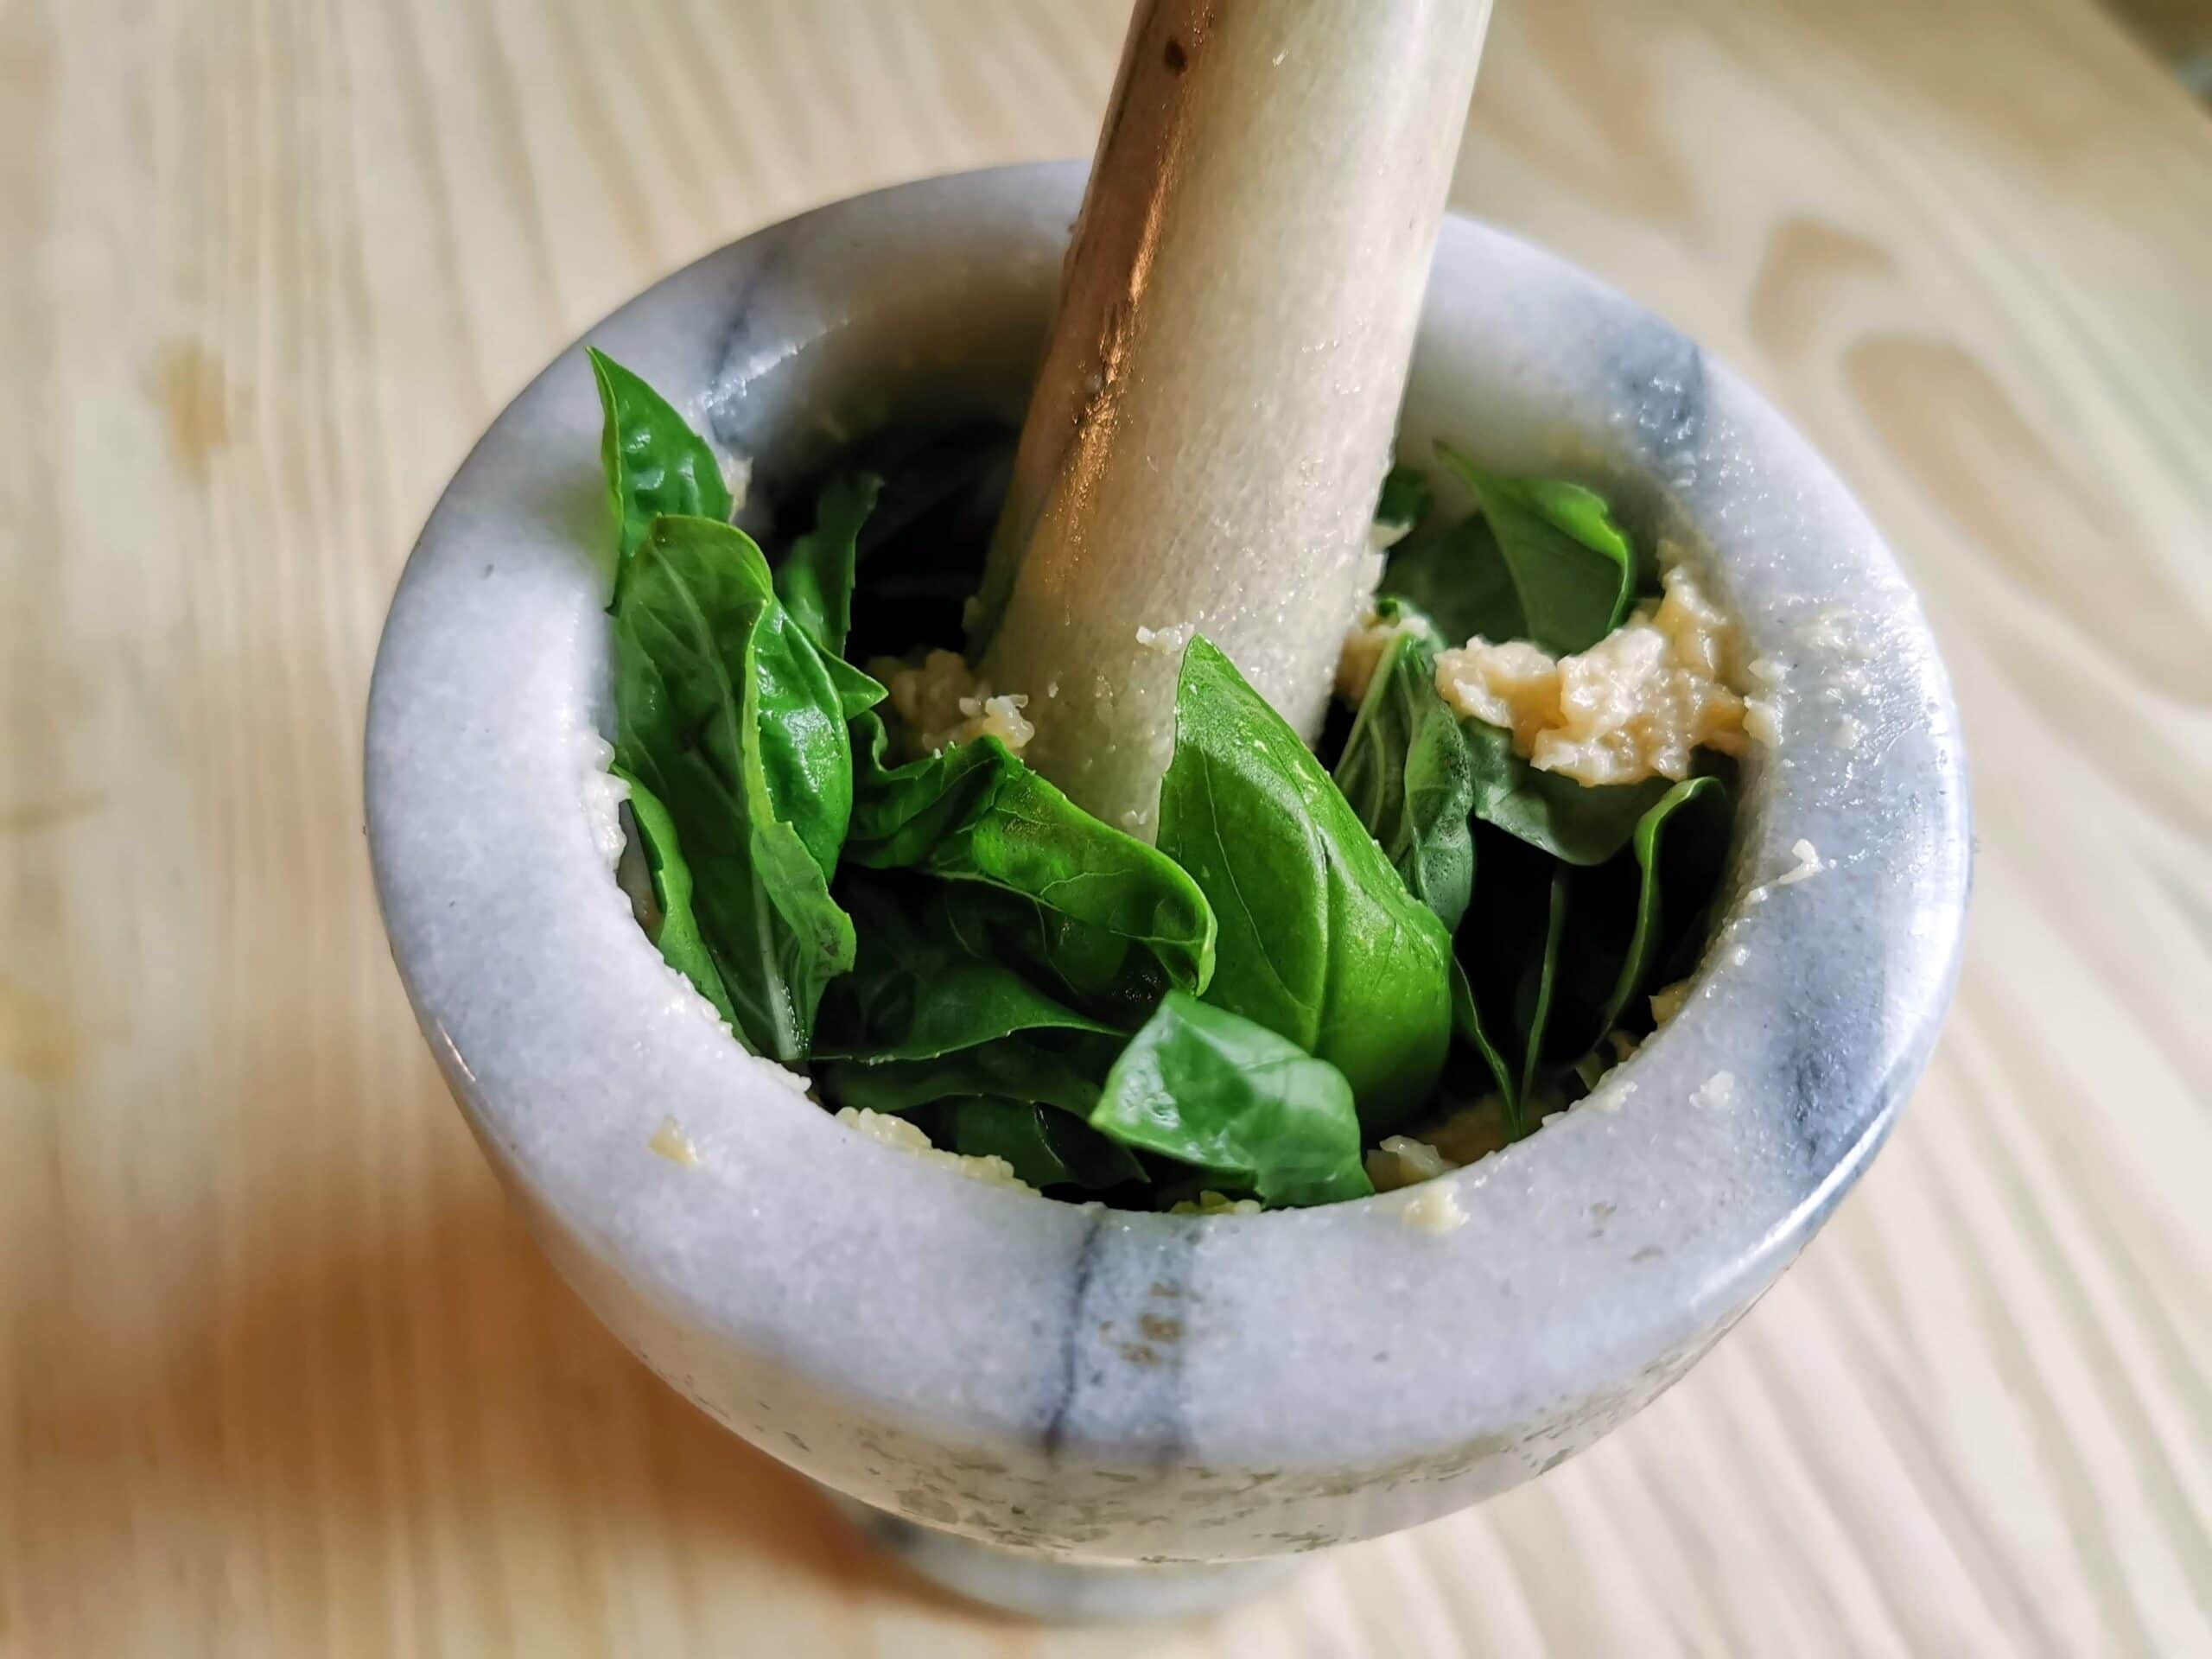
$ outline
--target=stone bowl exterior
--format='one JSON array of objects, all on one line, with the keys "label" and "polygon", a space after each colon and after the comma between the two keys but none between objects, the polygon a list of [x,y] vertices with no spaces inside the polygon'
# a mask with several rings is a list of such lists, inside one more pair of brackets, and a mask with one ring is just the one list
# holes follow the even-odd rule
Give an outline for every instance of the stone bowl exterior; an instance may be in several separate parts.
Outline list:
[{"label": "stone bowl exterior", "polygon": [[[1200,1219],[1081,1207],[971,1182],[854,1135],[728,1037],[659,960],[609,874],[605,525],[594,391],[580,346],[564,353],[495,421],[431,515],[392,602],[369,707],[365,790],[374,873],[396,962],[456,1100],[562,1273],[639,1357],[735,1434],[898,1522],[1069,1564],[1211,1564],[1319,1548],[1423,1522],[1510,1488],[1587,1446],[1679,1378],[1785,1267],[1867,1165],[1924,1065],[1955,976],[1970,868],[1959,720],[1922,612],[1876,531],[1821,460],[1745,385],[1662,321],[1540,251],[1458,218],[1445,225],[1404,408],[1402,455],[1446,435],[1501,469],[1567,468],[1605,483],[1640,528],[1676,542],[1775,671],[1783,741],[1750,759],[1724,916],[1684,1010],[1586,1102],[1514,1147],[1446,1178],[1467,1221],[1441,1236],[1408,1224],[1408,1192],[1317,1210]],[[1019,412],[1046,327],[1082,168],[1048,163],[932,180],[830,206],[750,236],[658,283],[588,336],[648,377],[757,480],[789,477],[841,440],[904,410]],[[648,1144],[670,1118],[696,1155],[678,1162]],[[1785,882],[1802,842],[1817,849],[1819,874]]]}]

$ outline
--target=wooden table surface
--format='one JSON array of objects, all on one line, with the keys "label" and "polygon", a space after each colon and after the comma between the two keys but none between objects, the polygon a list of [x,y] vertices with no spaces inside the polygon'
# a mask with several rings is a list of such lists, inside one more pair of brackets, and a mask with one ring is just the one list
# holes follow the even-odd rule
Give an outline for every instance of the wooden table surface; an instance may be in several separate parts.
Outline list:
[{"label": "wooden table surface", "polygon": [[2212,1652],[2212,124],[2083,0],[1506,0],[1492,37],[1456,199],[1594,269],[1710,343],[1789,410],[1859,492],[1923,589],[1959,684],[1974,764],[1981,850],[1970,955],[1946,1039],[1891,1147],[1800,1265],[1686,1383],[1598,1449],[1486,1508],[1329,1559],[1274,1597],[1186,1630],[1042,1632],[963,1610],[873,1560],[804,1483],[698,1416],[602,1334],[532,1251],[447,1101],[389,969],[359,841],[359,715],[382,610],[414,531],[474,434],[552,352],[639,285],[740,232],[820,200],[916,175],[1088,149],[1122,32],[1122,0],[6,0],[0,3],[0,1654],[32,1659],[147,1655],[2094,1654]]}]

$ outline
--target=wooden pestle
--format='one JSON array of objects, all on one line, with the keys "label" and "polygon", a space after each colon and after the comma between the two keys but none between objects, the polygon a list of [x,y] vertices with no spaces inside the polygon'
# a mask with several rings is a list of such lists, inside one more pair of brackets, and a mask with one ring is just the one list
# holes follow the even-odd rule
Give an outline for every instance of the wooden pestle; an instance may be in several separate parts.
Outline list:
[{"label": "wooden pestle", "polygon": [[1391,441],[1426,280],[1489,16],[1489,0],[1139,0],[1068,257],[1058,313],[1024,426],[1009,494],[992,547],[969,652],[995,690],[1027,694],[1032,762],[1095,814],[1147,837],[1173,741],[1174,692],[1183,641],[1202,632],[1310,740],[1324,712],[1340,640],[1372,576],[1368,527]]}]

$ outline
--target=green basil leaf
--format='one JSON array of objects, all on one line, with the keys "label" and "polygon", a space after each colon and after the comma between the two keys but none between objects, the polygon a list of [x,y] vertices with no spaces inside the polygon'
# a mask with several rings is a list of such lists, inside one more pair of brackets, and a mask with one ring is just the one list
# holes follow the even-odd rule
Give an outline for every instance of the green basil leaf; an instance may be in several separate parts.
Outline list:
[{"label": "green basil leaf", "polygon": [[1456,928],[1467,908],[1473,879],[1473,845],[1468,820],[1475,800],[1472,763],[1457,717],[1435,689],[1432,655],[1420,638],[1404,632],[1392,641],[1377,667],[1333,774],[1335,783],[1412,892],[1435,913],[1447,932]]},{"label": "green basil leaf", "polygon": [[[1573,871],[1569,919],[1540,1058],[1544,1069],[1586,1065],[1611,1031],[1645,1026],[1640,998],[1662,979],[1662,967],[1687,956],[1693,965],[1726,857],[1732,821],[1728,785],[1720,776],[1702,775],[1673,785],[1638,823],[1630,849],[1600,867]],[[1688,968],[1672,968],[1664,977],[1677,977]]]},{"label": "green basil leaf", "polygon": [[1171,984],[1160,959],[1142,943],[1073,918],[1029,896],[976,883],[943,883],[945,916],[951,931],[972,953],[1016,963],[1059,998],[1126,1033],[1143,1023]]},{"label": "green basil leaf", "polygon": [[855,922],[858,941],[855,969],[835,983],[825,999],[812,1052],[818,1058],[852,1058],[872,1061],[932,1058],[1024,1031],[1050,1028],[1109,1033],[1115,1027],[1081,1014],[1038,988],[995,954],[972,952],[956,935],[943,893],[922,895],[918,911],[881,882],[845,883],[841,890]]},{"label": "green basil leaf", "polygon": [[1584,867],[1605,862],[1628,844],[1640,819],[1667,793],[1670,782],[1660,777],[1630,785],[1588,786],[1562,774],[1539,770],[1515,752],[1510,731],[1471,718],[1461,723],[1473,781],[1472,815],[1567,863]]},{"label": "green basil leaf", "polygon": [[1471,514],[1452,524],[1432,519],[1396,544],[1389,553],[1378,593],[1418,610],[1432,620],[1440,643],[1455,645],[1478,635],[1494,641],[1522,638],[1529,629],[1520,597],[1495,535],[1480,514]]},{"label": "green basil leaf", "polygon": [[1504,1103],[1510,1123],[1517,1110],[1520,1096],[1518,1081],[1498,1046],[1489,1034],[1465,968],[1455,957],[1451,966],[1452,1005],[1455,1034],[1472,1049],[1484,1067],[1484,1075],[1478,1085],[1492,1087]]},{"label": "green basil leaf", "polygon": [[1213,971],[1216,919],[1198,886],[1169,857],[1084,812],[991,736],[950,747],[938,754],[894,767],[883,764],[887,737],[880,719],[870,714],[855,723],[863,740],[855,766],[856,809],[846,855],[855,864],[874,868],[909,868],[950,880],[978,882],[1016,894],[1076,923],[1141,945],[1157,959],[1170,984],[1194,991],[1205,988]]},{"label": "green basil leaf", "polygon": [[877,869],[918,868],[937,844],[960,826],[981,800],[988,801],[1001,772],[1017,759],[995,737],[950,746],[934,755],[898,765],[888,763],[889,733],[880,716],[870,712],[851,722],[855,758],[855,812],[849,836],[848,856],[855,864]]},{"label": "green basil leaf", "polygon": [[850,768],[842,706],[820,654],[777,603],[760,551],[735,527],[704,518],[661,518],[635,550],[614,613],[618,762],[665,806],[693,874],[693,903],[745,1039],[754,1051],[788,1063],[804,1057],[823,988],[854,962],[854,930],[828,890],[850,810]]},{"label": "green basil leaf", "polygon": [[1433,505],[1433,489],[1422,471],[1408,466],[1394,466],[1384,477],[1374,517],[1376,525],[1402,533],[1416,527],[1426,518]]},{"label": "green basil leaf", "polygon": [[817,1078],[826,1095],[844,1105],[887,1113],[904,1113],[933,1103],[979,1096],[999,1096],[1048,1106],[1086,1118],[1099,1098],[1100,1085],[1122,1039],[1057,1038],[1050,1033],[1026,1032],[926,1059],[832,1060],[817,1068]]},{"label": "green basil leaf", "polygon": [[1732,823],[1728,790],[1719,779],[1706,775],[1676,784],[1639,821],[1633,841],[1635,866],[1639,879],[1631,931],[1611,991],[1599,1013],[1591,1046],[1621,1023],[1638,997],[1651,988],[1659,964],[1680,950],[1709,906],[1725,867]]},{"label": "green basil leaf", "polygon": [[887,688],[861,670],[854,667],[839,656],[825,652],[822,658],[837,696],[839,706],[848,721],[855,720],[875,707],[888,696]]},{"label": "green basil leaf", "polygon": [[1064,1116],[1027,1103],[985,1096],[952,1102],[945,1130],[952,1150],[967,1156],[1002,1158],[1021,1180],[1039,1191],[1071,1183],[1071,1173],[1046,1138],[1043,1123],[1048,1117]]},{"label": "green basil leaf", "polygon": [[1627,850],[1602,865],[1573,871],[1568,927],[1565,937],[1539,1064],[1543,1070],[1575,1065],[1597,1047],[1613,1020],[1606,1009],[1630,950],[1639,902],[1640,873],[1631,851]]},{"label": "green basil leaf", "polygon": [[693,905],[693,876],[682,852],[677,828],[665,806],[639,778],[617,765],[612,771],[628,785],[628,803],[662,918],[653,940],[665,961],[688,979],[712,1003],[721,1018],[734,1027],[738,1021],[717,966],[699,929]]},{"label": "green basil leaf", "polygon": [[828,984],[852,965],[855,944],[850,921],[833,899],[813,858],[790,825],[775,821],[759,787],[733,788],[697,750],[681,750],[658,762],[626,746],[618,749],[665,804],[679,830],[694,879],[693,906],[735,1015],[735,1033],[753,1052],[794,1064],[808,1052],[813,1014]]},{"label": "green basil leaf", "polygon": [[[1507,1106],[1508,1126],[1516,1136],[1526,1130],[1522,1120],[1525,1039],[1544,955],[1554,877],[1567,868],[1547,853],[1480,822],[1476,825],[1476,876],[1470,908],[1454,938],[1454,952],[1466,993],[1462,1005],[1455,985],[1454,1029],[1463,1046],[1472,1049]],[[1486,1085],[1478,1075],[1471,1084],[1478,1092]]]},{"label": "green basil leaf", "polygon": [[1213,1003],[1255,1020],[1337,1067],[1351,1083],[1369,1129],[1385,1132],[1425,1103],[1442,1067],[1450,1039],[1447,931],[1411,893],[1311,753],[1217,648],[1200,637],[1186,647],[1177,696],[1177,745],[1161,789],[1159,848],[1193,877],[1217,918],[1217,969],[1207,995]]},{"label": "green basil leaf", "polygon": [[[631,577],[616,607],[617,628],[663,664],[675,703],[671,715],[677,734],[695,732],[721,773],[733,779],[757,763],[776,818],[792,826],[827,878],[833,874],[851,815],[853,764],[842,695],[823,653],[777,601],[765,556],[748,536],[733,525],[694,517],[658,519],[633,556]],[[737,683],[740,658],[744,658],[748,683]]]},{"label": "green basil leaf", "polygon": [[1634,596],[1637,562],[1629,539],[1612,518],[1603,498],[1580,485],[1557,480],[1504,478],[1482,471],[1456,448],[1439,445],[1444,461],[1474,492],[1513,580],[1526,621],[1525,637],[1557,655],[1585,651],[1620,625]]},{"label": "green basil leaf", "polygon": [[1136,1033],[1109,1073],[1090,1123],[1113,1141],[1196,1166],[1274,1205],[1304,1205],[1365,1196],[1372,1191],[1361,1160],[1361,1129],[1350,1084],[1337,1069],[1254,1021],[1179,993],[1170,993],[1150,1020]]},{"label": "green basil leaf", "polygon": [[1146,1179],[1145,1171],[1128,1151],[1105,1137],[1082,1119],[1052,1109],[1016,1100],[987,1096],[954,1102],[950,1125],[953,1149],[966,1155],[1003,1157],[1022,1180],[1039,1189],[1073,1185],[1095,1192]]},{"label": "green basil leaf", "polygon": [[862,662],[877,654],[900,656],[919,644],[957,647],[964,635],[969,602],[982,585],[985,556],[1011,472],[1016,435],[1012,429],[987,422],[937,429],[890,429],[858,445],[851,461],[885,478],[875,511],[858,537],[857,558],[867,575],[855,594],[848,659]]},{"label": "green basil leaf", "polygon": [[1567,868],[1556,868],[1550,884],[1547,922],[1541,953],[1529,965],[1523,982],[1534,988],[1522,1027],[1522,1063],[1518,1098],[1524,1115],[1535,1091],[1550,1019],[1570,899],[1570,877]]},{"label": "green basil leaf", "polygon": [[849,629],[859,536],[878,499],[883,480],[872,473],[848,471],[835,474],[819,493],[813,530],[794,542],[776,570],[776,588],[783,604],[825,653],[842,657]]},{"label": "green basil leaf", "polygon": [[[880,575],[894,581],[912,563],[929,563],[938,573],[963,572],[973,592],[1018,446],[1018,429],[995,421],[978,420],[950,426],[899,425],[883,429],[855,446],[848,461],[885,479],[878,505],[859,537],[859,557],[863,565],[881,557],[889,567]],[[911,632],[900,648],[912,644]]]},{"label": "green basil leaf", "polygon": [[586,348],[603,410],[601,458],[618,534],[617,586],[655,518],[665,515],[689,515],[727,521],[734,505],[716,456],[678,412],[638,376],[594,348]]}]

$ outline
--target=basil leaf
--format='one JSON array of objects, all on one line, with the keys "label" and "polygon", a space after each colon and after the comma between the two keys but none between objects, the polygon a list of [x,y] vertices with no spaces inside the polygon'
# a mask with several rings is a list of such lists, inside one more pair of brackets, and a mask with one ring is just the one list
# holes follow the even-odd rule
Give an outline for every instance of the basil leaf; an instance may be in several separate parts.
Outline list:
[{"label": "basil leaf", "polygon": [[1571,906],[1540,1063],[1545,1069],[1573,1065],[1597,1047],[1612,1021],[1606,1009],[1630,950],[1639,902],[1640,873],[1632,854],[1625,851],[1603,865],[1573,871]]},{"label": "basil leaf", "polygon": [[1726,862],[1732,823],[1728,785],[1720,776],[1704,775],[1674,785],[1639,822],[1629,851],[1598,868],[1573,872],[1573,897],[1540,1059],[1545,1069],[1583,1064],[1615,1028],[1645,1025],[1638,998],[1665,975],[1675,978],[1694,964],[1712,900]]},{"label": "basil leaf", "polygon": [[1383,480],[1374,518],[1378,526],[1402,533],[1413,530],[1426,518],[1433,505],[1433,490],[1426,476],[1418,469],[1406,466],[1393,466]]},{"label": "basil leaf", "polygon": [[944,883],[945,914],[951,931],[972,953],[1017,963],[1056,995],[1125,1033],[1142,1023],[1171,985],[1160,959],[1142,943],[1069,916],[1027,895],[974,883]]},{"label": "basil leaf", "polygon": [[954,1102],[950,1116],[952,1148],[965,1155],[1003,1157],[1022,1180],[1039,1189],[1072,1185],[1095,1191],[1147,1179],[1143,1168],[1128,1151],[1105,1137],[1082,1119],[1052,1109],[1007,1098],[983,1096]]},{"label": "basil leaf", "polygon": [[1451,990],[1454,1034],[1474,1051],[1484,1071],[1478,1085],[1492,1087],[1504,1103],[1510,1123],[1516,1115],[1520,1099],[1518,1080],[1485,1027],[1465,968],[1455,957],[1451,966]]},{"label": "basil leaf", "polygon": [[981,738],[900,766],[885,766],[886,732],[872,714],[855,723],[863,738],[855,772],[857,802],[847,855],[855,864],[874,868],[910,868],[950,880],[978,882],[1023,896],[1045,910],[1144,947],[1157,959],[1170,984],[1194,991],[1204,989],[1214,969],[1215,918],[1198,887],[1169,857],[1086,813],[992,737]]},{"label": "basil leaf", "polygon": [[1413,893],[1434,912],[1447,931],[1456,928],[1467,907],[1474,874],[1472,838],[1468,822],[1475,795],[1472,763],[1457,717],[1435,689],[1432,657],[1420,639],[1403,632],[1392,641],[1376,672],[1332,776],[1338,788]]},{"label": "basil leaf", "polygon": [[1159,848],[1192,875],[1217,918],[1217,969],[1207,994],[1211,1002],[1259,1023],[1337,1067],[1351,1083],[1368,1128],[1383,1132],[1424,1103],[1443,1065],[1449,1040],[1448,932],[1407,887],[1313,756],[1216,647],[1200,637],[1186,647],[1177,696],[1177,745],[1160,792]]},{"label": "basil leaf", "polygon": [[849,812],[850,768],[842,706],[821,656],[777,603],[761,554],[735,527],[704,518],[662,518],[636,549],[614,611],[618,762],[666,807],[694,876],[693,903],[748,1047],[782,1061],[803,1058],[823,988],[854,961],[854,930],[828,889]]},{"label": "basil leaf", "polygon": [[1119,1143],[1191,1164],[1276,1205],[1307,1205],[1366,1196],[1373,1191],[1361,1163],[1361,1128],[1350,1084],[1337,1069],[1254,1021],[1179,993],[1170,993],[1109,1071],[1090,1123]]},{"label": "basil leaf", "polygon": [[791,826],[774,820],[759,788],[733,787],[694,749],[658,763],[627,747],[622,751],[670,809],[694,876],[693,906],[734,1011],[735,1033],[752,1052],[791,1064],[808,1052],[813,1014],[827,985],[852,964],[855,943],[850,921],[831,899],[819,868]]},{"label": "basil leaf", "polygon": [[965,613],[982,584],[985,556],[1010,475],[1016,434],[997,423],[981,423],[932,431],[887,429],[861,444],[851,460],[886,480],[875,511],[858,537],[857,558],[868,575],[855,594],[848,658],[859,662],[877,654],[901,656],[919,643],[957,646],[966,631]]},{"label": "basil leaf", "polygon": [[883,556],[893,567],[871,578],[871,589],[880,579],[898,580],[912,563],[929,563],[938,573],[963,572],[971,593],[980,573],[1018,442],[1018,429],[994,421],[978,420],[947,427],[895,426],[879,431],[855,448],[849,461],[885,479],[876,511],[859,537],[859,558],[864,565]]},{"label": "basil leaf", "polygon": [[888,763],[889,733],[880,716],[870,712],[852,721],[855,756],[855,813],[849,836],[848,857],[856,865],[881,869],[915,868],[976,809],[977,798],[988,797],[1000,772],[1016,758],[995,737],[950,746],[933,755],[897,766]]},{"label": "basil leaf", "polygon": [[1554,877],[1567,868],[1545,852],[1485,824],[1478,824],[1475,836],[1477,875],[1469,911],[1454,937],[1454,954],[1466,992],[1463,1006],[1455,984],[1454,1030],[1464,1045],[1473,1049],[1506,1104],[1509,1126],[1516,1135],[1526,1131],[1521,1121],[1525,1042],[1544,953]]},{"label": "basil leaf", "polygon": [[849,630],[858,536],[874,508],[882,482],[874,474],[845,471],[834,477],[820,492],[814,530],[794,543],[775,571],[776,590],[787,612],[820,650],[847,720],[855,718],[885,699],[887,689],[848,662],[843,655]]},{"label": "basil leaf", "polygon": [[728,520],[734,505],[716,456],[679,413],[639,377],[595,349],[586,348],[603,410],[601,459],[618,533],[617,591],[632,556],[657,517],[673,514]]},{"label": "basil leaf", "polygon": [[1114,1027],[1080,1014],[1039,989],[994,954],[976,954],[963,945],[950,925],[942,894],[925,899],[918,915],[881,884],[847,885],[842,890],[855,922],[859,944],[854,970],[836,982],[825,999],[813,1052],[817,1058],[849,1058],[877,1061],[931,1058],[1027,1030],[1052,1028],[1109,1033]]},{"label": "basil leaf", "polygon": [[1000,1096],[1048,1106],[1086,1118],[1099,1098],[1099,1079],[1104,1076],[1122,1040],[1084,1038],[1056,1039],[1051,1033],[1021,1033],[928,1059],[830,1060],[816,1072],[823,1091],[842,1104],[887,1113],[903,1113],[932,1103],[978,1096]]},{"label": "basil leaf", "polygon": [[757,763],[776,819],[793,826],[827,878],[833,874],[852,810],[852,760],[842,692],[822,653],[777,601],[766,559],[751,538],[733,525],[696,518],[663,518],[633,554],[631,575],[615,610],[618,639],[627,638],[669,671],[674,734],[696,733],[721,775],[733,779]]},{"label": "basil leaf", "polygon": [[1725,866],[1732,827],[1729,791],[1719,779],[1706,775],[1676,784],[1640,819],[1634,838],[1634,863],[1639,877],[1632,929],[1612,987],[1598,1014],[1592,1046],[1618,1025],[1653,982],[1659,963],[1680,950],[1711,902]]},{"label": "basil leaf", "polygon": [[665,806],[639,778],[617,765],[612,771],[629,785],[628,803],[661,916],[653,941],[665,961],[688,979],[712,1003],[724,1021],[734,1027],[738,1021],[720,973],[699,928],[693,906],[693,877],[681,851],[679,836]]},{"label": "basil leaf", "polygon": [[1455,645],[1477,636],[1497,641],[1521,638],[1529,629],[1520,597],[1495,535],[1479,514],[1472,514],[1453,524],[1431,520],[1400,542],[1390,552],[1377,593],[1416,608],[1433,620],[1439,641]]},{"label": "basil leaf", "polygon": [[1569,904],[1570,885],[1567,868],[1555,869],[1550,884],[1547,921],[1541,953],[1529,965],[1522,982],[1534,989],[1522,1026],[1522,1063],[1518,1098],[1523,1116],[1533,1096],[1551,1014]]},{"label": "basil leaf", "polygon": [[795,541],[776,570],[776,589],[785,607],[825,653],[842,656],[849,629],[859,534],[874,508],[883,480],[872,473],[848,471],[835,474],[819,493],[813,531]]},{"label": "basil leaf", "polygon": [[1484,472],[1450,445],[1438,445],[1442,459],[1474,491],[1517,592],[1526,623],[1524,637],[1560,656],[1584,651],[1619,625],[1633,599],[1637,561],[1627,537],[1612,518],[1604,499],[1584,486],[1562,480],[1506,478]]},{"label": "basil leaf", "polygon": [[861,670],[852,666],[840,656],[825,652],[822,659],[837,696],[839,706],[848,721],[859,718],[885,699],[888,694],[887,688]]},{"label": "basil leaf", "polygon": [[1539,770],[1515,752],[1510,731],[1471,718],[1461,723],[1472,777],[1472,815],[1567,863],[1584,867],[1605,862],[1628,844],[1640,819],[1670,788],[1669,781],[1660,777],[1630,785],[1588,786],[1562,774]]}]

